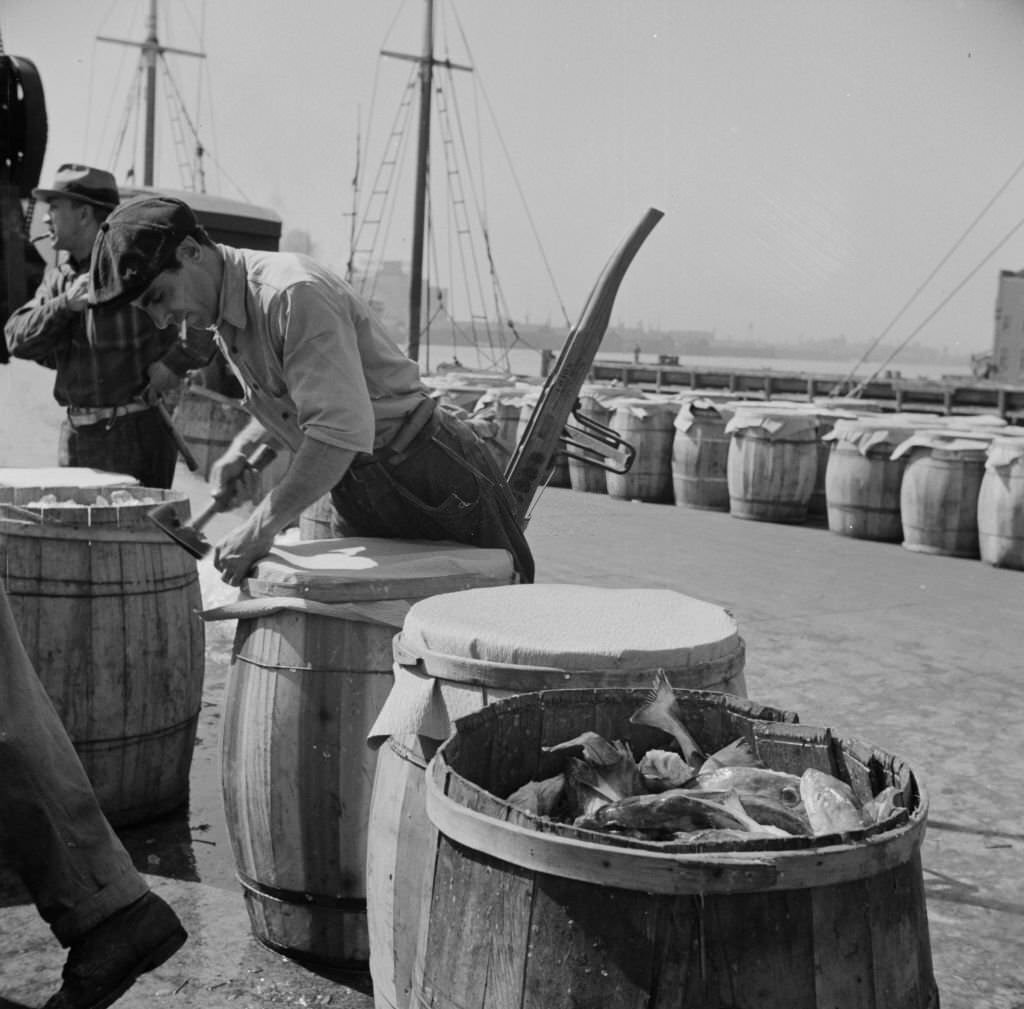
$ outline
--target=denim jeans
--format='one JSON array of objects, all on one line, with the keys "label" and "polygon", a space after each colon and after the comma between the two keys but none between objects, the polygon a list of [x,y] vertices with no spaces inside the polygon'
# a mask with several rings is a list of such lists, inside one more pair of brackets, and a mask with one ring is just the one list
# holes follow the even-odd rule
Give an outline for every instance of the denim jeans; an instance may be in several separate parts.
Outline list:
[{"label": "denim jeans", "polygon": [[149,889],[103,814],[79,758],[23,647],[3,585],[0,581],[0,852],[28,889],[40,913],[63,946],[70,943],[111,914],[143,896]]},{"label": "denim jeans", "polygon": [[535,561],[516,518],[512,494],[489,449],[465,423],[439,408],[398,459],[388,459],[386,452],[358,459],[330,494],[346,534],[388,538],[449,540],[486,548],[508,549],[521,582],[533,582]]},{"label": "denim jeans", "polygon": [[177,448],[171,435],[156,410],[147,410],[114,418],[113,423],[104,422],[76,427],[65,418],[61,428],[58,461],[60,466],[87,467],[136,477],[142,486],[167,489],[172,485],[177,458]]}]

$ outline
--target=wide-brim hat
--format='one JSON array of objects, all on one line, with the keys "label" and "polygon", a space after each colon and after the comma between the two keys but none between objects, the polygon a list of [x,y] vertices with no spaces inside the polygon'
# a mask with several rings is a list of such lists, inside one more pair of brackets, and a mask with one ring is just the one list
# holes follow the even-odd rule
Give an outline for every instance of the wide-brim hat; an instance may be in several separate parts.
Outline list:
[{"label": "wide-brim hat", "polygon": [[57,197],[62,197],[109,209],[116,207],[120,201],[116,180],[110,172],[79,164],[64,164],[58,169],[51,187],[33,189],[32,194],[34,198],[45,202]]}]

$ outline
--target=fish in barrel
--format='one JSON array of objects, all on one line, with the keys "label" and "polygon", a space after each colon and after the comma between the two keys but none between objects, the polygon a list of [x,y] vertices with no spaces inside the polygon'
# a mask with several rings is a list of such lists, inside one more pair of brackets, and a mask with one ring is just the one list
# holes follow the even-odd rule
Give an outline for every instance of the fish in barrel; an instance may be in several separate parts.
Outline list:
[{"label": "fish in barrel", "polygon": [[901,808],[901,793],[891,785],[862,804],[848,783],[815,767],[796,774],[767,767],[748,738],[736,738],[708,755],[681,715],[675,691],[663,670],[659,670],[649,695],[630,718],[630,723],[656,729],[667,737],[663,745],[636,755],[624,740],[607,740],[591,730],[542,750],[557,772],[543,779],[526,783],[506,797],[509,803],[536,816],[609,835],[650,841],[701,844],[849,834],[886,821]]}]

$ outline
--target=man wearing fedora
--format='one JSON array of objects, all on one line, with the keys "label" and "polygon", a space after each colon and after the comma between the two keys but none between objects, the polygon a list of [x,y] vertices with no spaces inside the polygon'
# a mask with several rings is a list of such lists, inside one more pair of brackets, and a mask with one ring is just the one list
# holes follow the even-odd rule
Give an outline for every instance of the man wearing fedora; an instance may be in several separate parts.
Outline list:
[{"label": "man wearing fedora", "polygon": [[67,413],[61,429],[58,457],[59,465],[88,467],[135,476],[144,487],[169,488],[173,480],[177,451],[174,438],[157,406],[158,397],[174,388],[185,373],[203,363],[174,330],[158,330],[144,313],[127,306],[99,313],[91,312],[87,303],[90,252],[101,223],[119,203],[119,193],[112,173],[80,164],[65,164],[58,169],[51,189],[36,188],[32,195],[49,206],[46,220],[59,261],[47,270],[33,299],[12,313],[4,329],[11,356],[34,361],[55,371],[54,396]]}]

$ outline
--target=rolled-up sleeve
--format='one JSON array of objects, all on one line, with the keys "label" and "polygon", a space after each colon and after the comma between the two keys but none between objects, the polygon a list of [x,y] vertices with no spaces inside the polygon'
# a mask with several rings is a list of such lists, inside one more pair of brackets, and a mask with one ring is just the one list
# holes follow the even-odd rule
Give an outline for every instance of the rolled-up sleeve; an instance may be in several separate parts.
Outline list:
[{"label": "rolled-up sleeve", "polygon": [[350,299],[315,283],[293,284],[279,294],[276,310],[278,317],[276,329],[283,334],[282,361],[286,388],[297,410],[297,421],[305,436],[333,446],[357,452],[373,451],[375,421],[359,350],[357,332]]}]

